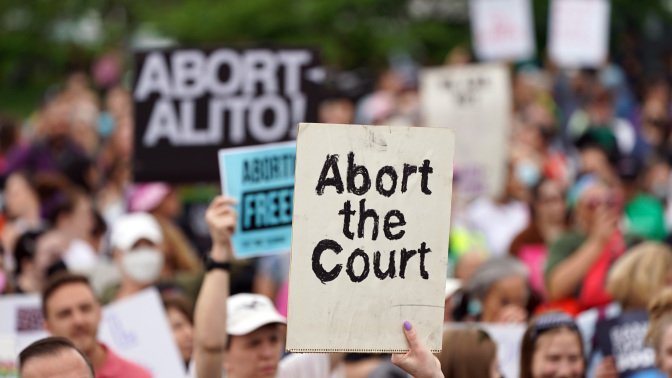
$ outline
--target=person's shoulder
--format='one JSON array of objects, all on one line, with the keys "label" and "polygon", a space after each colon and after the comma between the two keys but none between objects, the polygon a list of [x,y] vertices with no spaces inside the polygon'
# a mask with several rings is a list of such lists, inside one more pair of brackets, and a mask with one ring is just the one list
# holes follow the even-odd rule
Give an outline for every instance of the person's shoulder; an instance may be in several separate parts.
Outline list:
[{"label": "person's shoulder", "polygon": [[550,245],[550,249],[553,250],[557,249],[561,249],[583,243],[585,241],[586,237],[585,233],[575,230],[569,230],[561,235]]},{"label": "person's shoulder", "polygon": [[102,374],[104,376],[112,378],[120,377],[129,378],[152,378],[150,371],[140,365],[117,354],[108,347],[104,346],[107,353],[107,357],[102,370],[108,369],[110,373],[115,372],[121,373],[121,375],[112,374],[108,375]]}]

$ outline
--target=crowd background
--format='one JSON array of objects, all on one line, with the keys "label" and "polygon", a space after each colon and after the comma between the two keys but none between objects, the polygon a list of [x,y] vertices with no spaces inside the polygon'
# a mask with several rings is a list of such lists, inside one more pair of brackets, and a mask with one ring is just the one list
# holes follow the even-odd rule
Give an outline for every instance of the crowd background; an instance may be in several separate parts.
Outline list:
[{"label": "crowd background", "polygon": [[[133,178],[133,104],[129,84],[133,70],[132,51],[140,47],[246,45],[261,43],[318,45],[329,74],[319,113],[319,122],[398,125],[421,125],[417,74],[424,66],[477,64],[471,52],[466,0],[446,5],[430,1],[385,2],[381,1],[235,1],[216,5],[196,0],[177,3],[116,1],[43,3],[35,8],[14,0],[0,5],[0,174],[1,294],[40,293],[51,273],[66,270],[87,274],[102,303],[111,303],[153,285],[160,288],[182,357],[188,363],[192,349],[192,310],[204,275],[203,260],[211,245],[203,216],[208,201],[220,190],[216,184],[134,183]],[[672,42],[665,38],[671,27],[669,1],[633,2],[613,0],[612,4],[610,57],[601,67],[569,70],[559,69],[544,57],[548,1],[533,2],[538,52],[534,60],[508,63],[512,79],[512,112],[506,183],[497,197],[483,197],[453,207],[449,279],[446,286],[446,322],[524,323],[543,311],[560,310],[577,317],[591,369],[604,369],[605,348],[597,335],[605,321],[646,311],[650,300],[672,282]],[[286,314],[287,255],[234,262],[230,292],[256,292],[267,296]],[[293,12],[272,11],[285,6]]]}]

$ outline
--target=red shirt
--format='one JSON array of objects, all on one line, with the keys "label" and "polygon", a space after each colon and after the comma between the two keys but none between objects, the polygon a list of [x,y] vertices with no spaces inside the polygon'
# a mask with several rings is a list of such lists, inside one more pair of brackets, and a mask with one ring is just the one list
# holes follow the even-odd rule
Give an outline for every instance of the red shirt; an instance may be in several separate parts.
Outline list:
[{"label": "red shirt", "polygon": [[105,351],[106,357],[103,363],[99,368],[95,369],[95,378],[152,378],[152,375],[149,371],[137,364],[127,360],[117,355],[105,345],[101,343],[101,345]]}]

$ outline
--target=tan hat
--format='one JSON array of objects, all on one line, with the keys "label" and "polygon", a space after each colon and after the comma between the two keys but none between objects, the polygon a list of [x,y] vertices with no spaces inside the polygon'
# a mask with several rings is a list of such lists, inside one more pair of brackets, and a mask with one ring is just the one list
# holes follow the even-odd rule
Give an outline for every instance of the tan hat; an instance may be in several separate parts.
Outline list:
[{"label": "tan hat", "polygon": [[248,334],[266,325],[275,323],[286,324],[286,320],[275,308],[269,298],[265,296],[257,294],[241,293],[229,297],[227,301],[227,334],[238,336]]}]

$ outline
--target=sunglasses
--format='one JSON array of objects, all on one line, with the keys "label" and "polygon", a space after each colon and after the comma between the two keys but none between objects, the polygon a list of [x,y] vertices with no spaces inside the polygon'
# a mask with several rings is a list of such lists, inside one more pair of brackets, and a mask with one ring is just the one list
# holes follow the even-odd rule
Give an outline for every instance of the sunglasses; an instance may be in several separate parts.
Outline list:
[{"label": "sunglasses", "polygon": [[606,197],[597,197],[589,198],[587,202],[587,206],[592,210],[593,210],[601,206],[604,206],[611,209],[619,207],[621,205],[621,201],[619,197],[615,195],[610,195]]}]

